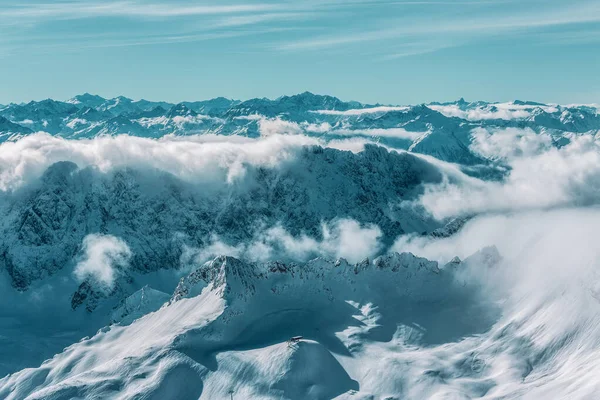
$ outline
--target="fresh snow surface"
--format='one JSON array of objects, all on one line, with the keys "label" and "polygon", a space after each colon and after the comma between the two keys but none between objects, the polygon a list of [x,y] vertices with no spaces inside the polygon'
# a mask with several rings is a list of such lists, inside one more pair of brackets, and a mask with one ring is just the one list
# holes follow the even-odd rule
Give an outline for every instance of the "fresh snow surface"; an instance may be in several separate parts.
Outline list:
[{"label": "fresh snow surface", "polygon": [[[437,263],[406,254],[395,254],[352,265],[343,259],[333,262],[317,259],[303,265],[277,263],[250,264],[225,256],[209,261],[182,279],[163,307],[142,317],[129,325],[113,325],[69,347],[37,368],[24,370],[0,380],[0,395],[8,399],[132,398],[225,399],[231,390],[236,398],[255,398],[326,399],[338,396],[384,396],[415,393],[439,379],[422,369],[441,355],[432,354],[418,365],[400,367],[418,343],[436,347],[465,335],[483,332],[492,323],[494,316],[476,297],[475,291],[464,286],[457,274],[459,268],[468,268],[469,261],[440,270]],[[459,381],[445,389],[448,393],[481,392],[480,384]],[[145,292],[128,299],[125,306],[137,311],[140,297],[162,298],[162,294],[148,293],[150,289],[144,288]],[[423,382],[411,388],[406,386],[416,375],[425,373]],[[286,343],[289,338],[298,335],[305,336],[299,343]],[[473,363],[472,356],[464,353],[462,363]],[[457,365],[452,373],[460,375],[463,367]],[[468,312],[477,318],[465,318]],[[398,373],[390,371],[397,365]]]},{"label": "fresh snow surface", "polygon": [[[144,296],[165,302],[158,310],[154,304],[132,323],[116,323],[70,346],[35,368],[24,369],[0,380],[0,395],[7,399],[71,399],[75,398],[154,399],[214,399],[232,397],[246,399],[377,399],[568,398],[591,398],[600,388],[593,376],[598,364],[593,344],[582,342],[597,334],[597,326],[579,332],[571,315],[558,325],[550,323],[548,312],[555,313],[563,306],[553,298],[542,310],[539,303],[515,309],[508,304],[497,303],[495,291],[473,284],[472,276],[502,276],[502,269],[509,266],[494,247],[485,248],[462,261],[456,257],[445,265],[406,253],[396,253],[350,265],[344,258],[333,262],[318,258],[305,264],[249,263],[223,255],[204,264],[182,278],[169,298],[146,287],[126,301],[119,314],[128,309],[137,312]],[[578,302],[586,297],[568,290],[567,300]],[[293,336],[303,336],[298,342],[288,342]],[[561,332],[563,336],[547,336]]]}]

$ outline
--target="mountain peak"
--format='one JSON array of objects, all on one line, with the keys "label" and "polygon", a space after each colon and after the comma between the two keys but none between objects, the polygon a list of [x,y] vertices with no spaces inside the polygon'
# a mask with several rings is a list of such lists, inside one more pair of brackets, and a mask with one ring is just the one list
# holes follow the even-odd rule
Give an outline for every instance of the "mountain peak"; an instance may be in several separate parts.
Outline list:
[{"label": "mountain peak", "polygon": [[77,105],[82,105],[94,108],[97,107],[106,101],[106,99],[98,95],[92,94],[85,92],[85,93],[77,95],[66,101],[69,103]]},{"label": "mountain peak", "polygon": [[166,116],[170,118],[177,116],[194,116],[198,115],[198,114],[183,103],[179,103],[179,104],[174,105],[168,112]]}]

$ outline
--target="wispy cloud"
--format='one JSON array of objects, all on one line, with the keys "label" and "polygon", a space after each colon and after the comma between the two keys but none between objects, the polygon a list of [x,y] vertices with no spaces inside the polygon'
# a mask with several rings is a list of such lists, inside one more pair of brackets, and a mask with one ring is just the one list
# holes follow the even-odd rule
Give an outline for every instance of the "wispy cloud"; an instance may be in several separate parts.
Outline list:
[{"label": "wispy cloud", "polygon": [[[53,51],[70,52],[94,48],[141,46],[180,43],[187,43],[229,39],[244,36],[272,34],[296,29],[289,23],[317,17],[316,11],[296,7],[289,10],[281,5],[264,3],[221,5],[192,5],[180,3],[162,4],[140,0],[130,1],[89,2],[74,1],[49,4],[37,3],[13,4],[0,9],[0,54],[5,55],[33,52],[37,54]],[[126,18],[134,19],[126,28],[115,30],[107,28],[107,18]],[[53,23],[59,20],[73,25],[65,25],[54,33],[55,28],[39,29],[35,27]],[[84,28],[76,21],[85,19],[93,20],[88,29]]]},{"label": "wispy cloud", "polygon": [[[151,18],[170,18],[200,16],[239,15],[241,19],[263,19],[270,16],[274,17],[279,16],[284,18],[298,12],[313,12],[318,10],[333,11],[343,8],[353,7],[364,5],[388,4],[390,2],[379,0],[328,0],[322,1],[310,0],[299,3],[289,1],[273,2],[241,2],[226,4],[199,4],[195,2],[174,1],[170,2],[161,2],[141,0],[110,1],[89,1],[76,0],[72,1],[47,2],[42,1],[34,2],[11,1],[0,9],[0,19],[11,20],[15,22],[57,19],[82,19],[102,17]],[[251,15],[260,13],[263,15]]]},{"label": "wispy cloud", "polygon": [[236,27],[252,25],[275,22],[286,22],[294,20],[300,20],[314,17],[318,15],[316,12],[271,12],[269,13],[259,13],[243,15],[229,15],[221,18],[210,26],[212,28],[219,28]]},{"label": "wispy cloud", "polygon": [[559,30],[548,32],[539,33],[536,38],[540,43],[553,45],[558,44],[564,45],[581,44],[591,44],[600,42],[600,27],[592,25],[583,27],[578,25],[577,29],[565,30]]},{"label": "wispy cloud", "polygon": [[37,3],[39,4],[20,4],[7,7],[0,11],[0,17],[7,18],[40,19],[52,18],[57,19],[80,19],[98,17],[176,17],[202,15],[235,14],[254,12],[262,12],[280,9],[277,5],[263,3],[251,4],[209,5],[191,5],[173,2],[166,4],[137,1],[86,2],[77,1],[75,2],[58,2],[50,4]]},{"label": "wispy cloud", "polygon": [[[577,42],[597,42],[597,25],[600,21],[600,2],[588,0],[573,0],[567,4],[556,1],[531,0],[525,3],[514,0],[427,0],[423,1],[353,0],[307,0],[302,2],[259,0],[228,0],[228,4],[179,0],[167,3],[154,0],[80,0],[49,2],[44,0],[10,1],[0,9],[0,53],[39,52],[61,49],[66,52],[88,48],[154,45],[228,39],[254,35],[263,35],[252,45],[258,52],[273,53],[335,51],[339,54],[360,48],[362,53],[368,51],[370,60],[383,61],[425,54],[501,36],[543,35],[554,29],[566,32],[562,38],[560,32],[549,38],[557,43]],[[128,25],[113,32],[111,18]],[[591,36],[573,29],[588,24]],[[56,21],[65,21],[64,25],[57,29]],[[82,24],[82,20],[90,20],[89,27]],[[70,30],[70,35],[56,35]]]},{"label": "wispy cloud", "polygon": [[381,57],[380,60],[385,61],[427,54],[454,47],[456,46],[456,42],[428,42],[416,41],[414,42],[404,43],[403,45],[390,49],[390,52]]},{"label": "wispy cloud", "polygon": [[[332,34],[277,44],[276,49],[284,51],[305,51],[335,48],[342,46],[393,40],[404,41],[409,44],[418,39],[427,38],[447,41],[448,37],[455,37],[454,46],[473,40],[479,40],[484,36],[504,33],[513,34],[554,27],[595,23],[600,22],[600,3],[576,1],[557,7],[545,9],[534,8],[516,13],[496,12],[489,8],[470,15],[457,18],[455,13],[428,15],[426,19],[422,17],[403,17],[388,19],[382,28],[359,29],[350,25]],[[394,58],[420,54],[451,46],[445,45],[436,45],[425,51],[419,50],[402,51],[388,57]],[[493,4],[493,2],[480,2],[480,4]]]}]

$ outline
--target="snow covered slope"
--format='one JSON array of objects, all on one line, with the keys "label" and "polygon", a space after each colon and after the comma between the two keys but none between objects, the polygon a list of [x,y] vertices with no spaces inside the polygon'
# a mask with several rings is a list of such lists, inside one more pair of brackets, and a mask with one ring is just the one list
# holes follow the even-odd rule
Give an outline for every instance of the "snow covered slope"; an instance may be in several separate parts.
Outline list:
[{"label": "snow covered slope", "polygon": [[[526,398],[593,398],[600,388],[594,374],[598,366],[598,301],[572,279],[548,279],[540,286],[536,277],[515,280],[515,271],[531,261],[530,256],[548,245],[548,236],[530,248],[521,262],[502,258],[495,247],[485,248],[462,261],[456,258],[443,266],[408,253],[395,253],[352,265],[343,259],[333,262],[318,258],[305,264],[249,263],[227,256],[216,257],[181,279],[170,299],[160,308],[127,325],[113,325],[69,347],[41,365],[12,374],[0,380],[0,395],[7,399],[136,398],[213,399],[217,398],[296,399],[319,399]],[[304,336],[298,343],[289,343],[290,336]],[[505,278],[514,282],[506,296]],[[553,250],[542,262],[557,256]]]},{"label": "snow covered slope", "polygon": [[[276,399],[329,399],[343,394],[360,396],[393,394],[403,385],[402,381],[389,381],[396,373],[383,374],[387,363],[376,365],[384,345],[400,348],[421,343],[437,344],[484,330],[495,316],[474,300],[474,292],[465,288],[455,273],[463,264],[456,264],[440,270],[437,264],[411,255],[395,254],[353,265],[341,259],[334,263],[320,259],[301,265],[279,263],[249,264],[230,257],[219,257],[205,264],[181,280],[169,302],[159,310],[145,316],[128,326],[115,325],[73,345],[38,368],[25,370],[0,380],[0,395],[7,399],[138,398],[216,399],[225,398],[231,393],[237,398]],[[296,334],[306,338],[295,345],[285,341]],[[454,322],[454,328],[442,331],[438,328]],[[472,312],[478,318],[464,318],[466,312]],[[385,357],[403,357],[390,353]]]}]

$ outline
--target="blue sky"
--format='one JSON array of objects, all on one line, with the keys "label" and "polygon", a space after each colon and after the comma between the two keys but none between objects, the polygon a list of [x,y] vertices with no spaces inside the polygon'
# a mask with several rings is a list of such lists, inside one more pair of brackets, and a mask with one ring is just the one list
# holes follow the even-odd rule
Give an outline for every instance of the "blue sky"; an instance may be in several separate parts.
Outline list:
[{"label": "blue sky", "polygon": [[137,99],[178,101],[203,99],[220,96],[242,99],[254,97],[274,97],[306,91],[335,95],[345,100],[402,104],[454,100],[461,97],[471,100],[504,100],[523,99],[563,103],[600,103],[600,0],[384,0],[222,1],[90,0],[86,1],[0,0],[0,103],[17,102],[48,98],[66,99],[85,91],[109,97],[124,95]]}]

